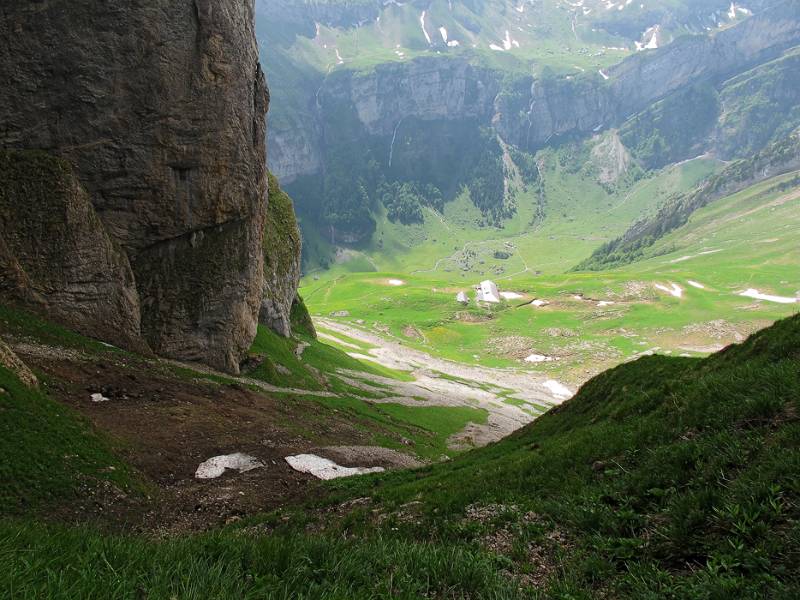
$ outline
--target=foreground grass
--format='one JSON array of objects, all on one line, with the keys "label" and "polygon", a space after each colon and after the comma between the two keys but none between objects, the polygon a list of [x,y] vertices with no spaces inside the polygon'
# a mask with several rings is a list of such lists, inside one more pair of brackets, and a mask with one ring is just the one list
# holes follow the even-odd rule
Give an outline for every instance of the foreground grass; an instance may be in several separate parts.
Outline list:
[{"label": "foreground grass", "polygon": [[27,388],[8,370],[0,366],[0,515],[18,515],[64,505],[82,499],[108,485],[129,492],[143,489],[132,472],[115,456],[111,442],[92,429],[89,423],[77,415],[73,410],[50,399],[40,391]]},{"label": "foreground grass", "polygon": [[377,538],[366,541],[300,535],[255,538],[226,532],[154,543],[140,538],[105,536],[92,531],[30,525],[10,522],[0,523],[0,587],[15,598],[180,599],[357,599],[366,598],[409,599],[429,597],[465,598],[469,597],[516,598],[513,586],[498,574],[499,560],[484,553],[433,543],[413,543]]},{"label": "foreground grass", "polygon": [[[0,584],[18,597],[182,598],[796,598],[800,590],[800,318],[785,319],[740,345],[705,360],[650,357],[617,368],[590,381],[575,398],[506,440],[443,464],[414,471],[359,478],[330,485],[328,496],[297,510],[248,523],[244,528],[159,542],[136,537],[106,536],[90,530],[46,527],[28,520],[7,520],[0,525]],[[38,468],[31,476],[34,486],[45,471]]]}]

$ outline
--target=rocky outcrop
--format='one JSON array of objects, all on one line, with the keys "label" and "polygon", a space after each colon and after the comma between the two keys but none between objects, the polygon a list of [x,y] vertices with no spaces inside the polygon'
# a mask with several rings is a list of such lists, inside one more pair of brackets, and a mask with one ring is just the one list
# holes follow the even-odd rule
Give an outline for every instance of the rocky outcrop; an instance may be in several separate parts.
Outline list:
[{"label": "rocky outcrop", "polygon": [[726,82],[720,92],[721,114],[713,136],[715,147],[719,155],[725,159],[746,157],[800,125],[800,48],[795,48],[779,58],[744,73]]},{"label": "rocky outcrop", "polygon": [[344,101],[354,107],[359,121],[368,135],[389,137],[402,119],[413,118],[425,121],[440,120],[461,120],[475,118],[490,122],[493,112],[494,100],[500,90],[500,75],[490,70],[473,66],[463,59],[453,59],[445,57],[424,57],[409,63],[386,63],[365,74],[348,71],[337,71],[328,78],[320,95],[321,112],[336,107]]},{"label": "rocky outcrop", "polygon": [[111,240],[97,215],[83,186],[79,183],[67,162],[38,151],[0,151],[0,299],[31,307],[86,334],[101,338],[118,345],[142,350],[146,347],[141,338],[139,297],[128,258]]},{"label": "rocky outcrop", "polygon": [[[80,235],[95,254],[114,264],[102,285],[113,286],[129,263],[136,289],[119,293],[130,301],[130,322],[124,331],[132,332],[140,313],[141,340],[159,354],[181,359],[201,361],[234,373],[254,337],[263,289],[263,237],[267,189],[265,158],[265,115],[269,100],[259,63],[254,31],[253,0],[135,0],[123,3],[78,0],[68,3],[21,2],[4,5],[0,28],[0,147],[43,150],[69,162],[100,220]],[[74,311],[72,324],[93,332],[93,310],[87,308],[82,317]],[[45,301],[62,305],[61,300],[49,294]],[[63,258],[71,265],[78,248]],[[103,330],[94,334],[111,340]],[[136,293],[141,311],[135,310]]]},{"label": "rocky outcrop", "polygon": [[0,338],[0,366],[10,371],[26,386],[32,388],[38,387],[38,379],[35,375],[15,353]]},{"label": "rocky outcrop", "polygon": [[301,272],[301,239],[291,200],[280,188],[276,178],[270,175],[269,186],[269,205],[264,240],[264,274],[265,284],[260,313],[260,322],[284,337],[290,337],[292,333],[291,315],[298,288]]}]

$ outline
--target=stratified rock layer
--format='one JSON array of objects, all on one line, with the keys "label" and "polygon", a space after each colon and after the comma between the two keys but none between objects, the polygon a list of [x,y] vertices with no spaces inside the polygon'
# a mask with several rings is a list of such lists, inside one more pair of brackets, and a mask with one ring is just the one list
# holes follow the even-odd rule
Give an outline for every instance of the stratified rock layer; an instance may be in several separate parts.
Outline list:
[{"label": "stratified rock layer", "polygon": [[[201,361],[234,372],[254,337],[263,289],[263,237],[267,188],[265,161],[265,115],[268,105],[266,86],[258,61],[252,0],[134,0],[120,4],[78,0],[68,3],[9,3],[0,20],[0,71],[0,147],[42,149],[71,163],[108,235],[130,261],[141,308],[141,336],[155,352],[176,358]],[[103,235],[88,237],[100,244]]]},{"label": "stratified rock layer", "polygon": [[80,331],[122,346],[145,349],[141,339],[139,301],[130,264],[126,256],[109,238],[85,191],[66,162],[39,151],[0,151],[0,298],[35,309]]}]

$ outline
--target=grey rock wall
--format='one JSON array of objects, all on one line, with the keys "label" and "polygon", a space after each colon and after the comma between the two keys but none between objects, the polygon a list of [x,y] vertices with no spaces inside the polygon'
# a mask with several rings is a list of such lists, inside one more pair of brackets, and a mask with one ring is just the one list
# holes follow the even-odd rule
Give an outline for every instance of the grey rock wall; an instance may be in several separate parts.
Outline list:
[{"label": "grey rock wall", "polygon": [[71,163],[111,241],[120,248],[130,263],[141,308],[141,337],[156,353],[176,358],[202,361],[234,373],[254,337],[263,288],[262,244],[267,194],[265,155],[265,116],[269,100],[255,42],[253,0],[131,0],[123,3],[76,0],[69,2],[4,2],[0,31],[0,148],[42,149]]}]

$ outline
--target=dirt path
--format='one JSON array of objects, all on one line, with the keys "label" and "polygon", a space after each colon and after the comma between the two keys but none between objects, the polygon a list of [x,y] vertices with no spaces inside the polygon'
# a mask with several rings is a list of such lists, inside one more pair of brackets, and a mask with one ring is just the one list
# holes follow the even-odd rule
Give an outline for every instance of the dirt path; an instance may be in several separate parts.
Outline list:
[{"label": "dirt path", "polygon": [[451,447],[461,447],[467,445],[481,446],[498,440],[532,421],[542,410],[559,404],[569,397],[564,394],[554,393],[552,381],[545,377],[513,369],[494,369],[441,359],[385,338],[373,332],[331,319],[316,319],[317,323],[323,328],[373,346],[371,350],[352,354],[363,360],[372,360],[388,368],[410,372],[416,380],[412,382],[403,382],[388,378],[349,371],[342,373],[350,384],[357,387],[366,381],[376,383],[375,388],[368,388],[364,391],[391,388],[393,395],[373,401],[405,404],[411,406],[465,406],[481,408],[488,412],[488,422],[484,425],[472,424],[451,439]]}]

